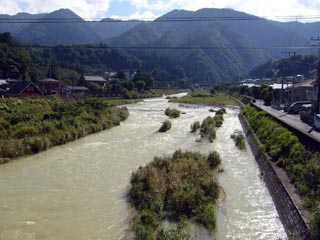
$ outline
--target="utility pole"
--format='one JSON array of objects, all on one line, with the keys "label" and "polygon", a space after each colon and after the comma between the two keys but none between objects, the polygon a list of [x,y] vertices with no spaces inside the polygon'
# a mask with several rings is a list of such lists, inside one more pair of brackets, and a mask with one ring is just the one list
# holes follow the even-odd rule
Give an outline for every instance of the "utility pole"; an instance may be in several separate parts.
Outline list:
[{"label": "utility pole", "polygon": [[315,43],[311,45],[318,48],[318,56],[317,73],[316,85],[317,87],[317,97],[315,105],[315,113],[318,114],[319,114],[319,110],[320,94],[320,37],[315,38],[313,37],[310,39],[315,42]]},{"label": "utility pole", "polygon": [[[280,104],[283,104],[284,98],[284,92],[283,94],[284,90],[284,65],[282,65],[282,76],[281,87]],[[285,51],[287,52],[282,52],[282,55],[286,56],[290,58],[292,54],[295,58],[296,54],[296,52]],[[293,83],[293,87],[294,89],[294,85]],[[294,95],[294,91],[293,89],[293,93]],[[293,99],[293,94],[292,97]],[[292,101],[293,103],[293,100]]]}]

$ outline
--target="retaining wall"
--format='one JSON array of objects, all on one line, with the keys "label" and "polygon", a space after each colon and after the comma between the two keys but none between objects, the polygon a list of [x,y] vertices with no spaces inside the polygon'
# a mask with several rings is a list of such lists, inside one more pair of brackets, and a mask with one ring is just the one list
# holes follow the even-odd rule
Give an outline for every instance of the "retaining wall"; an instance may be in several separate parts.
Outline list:
[{"label": "retaining wall", "polygon": [[259,143],[257,139],[254,134],[248,130],[248,123],[242,114],[240,114],[239,117],[243,129],[256,160],[259,166],[262,175],[268,189],[273,200],[281,221],[283,224],[289,239],[303,240],[308,238],[309,232],[309,228],[295,204],[280,179],[275,170],[275,167],[268,156],[260,151],[259,147]]}]

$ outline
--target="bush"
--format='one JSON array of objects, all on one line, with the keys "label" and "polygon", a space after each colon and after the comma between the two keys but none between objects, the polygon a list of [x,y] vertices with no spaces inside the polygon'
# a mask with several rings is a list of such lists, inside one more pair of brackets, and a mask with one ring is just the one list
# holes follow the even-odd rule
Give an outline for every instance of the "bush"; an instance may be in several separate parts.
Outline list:
[{"label": "bush", "polygon": [[162,125],[158,131],[161,132],[165,132],[171,129],[171,121],[167,120],[162,124]]},{"label": "bush", "polygon": [[176,109],[172,109],[168,108],[165,110],[165,115],[170,117],[171,118],[178,118],[180,115],[180,111]]},{"label": "bush", "polygon": [[191,133],[193,133],[197,131],[200,127],[200,122],[199,121],[195,121],[191,126],[190,129],[191,127]]},{"label": "bush", "polygon": [[209,165],[212,169],[216,169],[221,163],[221,159],[220,156],[217,151],[212,151],[214,152],[210,152],[208,156],[207,161]]},{"label": "bush", "polygon": [[214,126],[215,128],[215,122],[213,118],[209,116],[207,118],[203,120],[201,125],[200,130],[201,138],[207,138],[211,143],[216,137],[216,132]]},{"label": "bush", "polygon": [[[267,114],[247,105],[243,110],[243,114],[248,121],[253,131],[259,138],[262,144],[259,147],[261,151],[270,155],[275,162],[286,171],[290,179],[295,185],[299,191],[299,192],[306,200],[308,207],[317,208],[316,204],[320,199],[320,153],[311,153],[300,143],[298,138],[294,134],[266,115]],[[316,215],[315,213],[313,221],[315,222],[313,229],[314,232],[320,232],[320,226],[317,213]]]},{"label": "bush", "polygon": [[56,98],[22,99],[17,99],[11,98],[9,99],[0,99],[0,104],[4,104],[8,107],[3,107],[0,111],[0,140],[6,139],[7,148],[3,150],[1,145],[0,157],[18,157],[27,154],[36,153],[45,150],[49,147],[63,144],[69,141],[72,141],[87,134],[93,133],[117,125],[128,117],[128,110],[125,108],[112,107],[108,100],[103,99],[89,98],[83,102],[73,103],[65,103]]},{"label": "bush", "polygon": [[15,126],[18,128],[12,133],[12,137],[16,139],[22,139],[27,137],[31,137],[37,134],[37,133],[36,129],[32,126],[20,126],[22,127]]},{"label": "bush", "polygon": [[240,149],[241,149],[241,150],[246,148],[245,141],[245,136],[240,132],[236,132],[232,134],[231,137],[234,141],[236,146]]},{"label": "bush", "polygon": [[155,157],[153,162],[144,167],[140,167],[131,177],[131,188],[129,194],[129,200],[139,212],[133,224],[133,229],[139,238],[137,239],[151,239],[155,236],[159,239],[166,239],[165,236],[170,237],[176,236],[171,231],[157,230],[162,219],[170,218],[174,221],[179,221],[186,218],[194,218],[210,230],[213,230],[215,226],[214,204],[218,198],[219,192],[219,187],[216,181],[215,172],[221,160],[217,152],[210,153],[209,156],[204,156],[198,153],[186,152],[180,150],[175,152],[172,156],[163,158]]},{"label": "bush", "polygon": [[144,209],[141,213],[136,216],[133,222],[133,229],[135,233],[135,236],[137,240],[153,240],[155,235],[155,230],[159,225],[159,220],[157,216],[154,212],[150,210]]},{"label": "bush", "polygon": [[201,205],[197,210],[197,221],[202,224],[208,229],[210,230],[214,230],[216,226],[215,209],[215,207],[213,203],[209,203],[205,205]]}]

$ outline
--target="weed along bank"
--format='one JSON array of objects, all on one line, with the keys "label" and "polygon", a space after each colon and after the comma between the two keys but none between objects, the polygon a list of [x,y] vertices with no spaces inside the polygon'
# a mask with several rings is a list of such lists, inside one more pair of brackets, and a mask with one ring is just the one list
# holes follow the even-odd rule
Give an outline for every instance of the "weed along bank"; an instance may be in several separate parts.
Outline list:
[{"label": "weed along bank", "polygon": [[[292,164],[284,159],[289,156],[292,162],[295,158],[299,158],[299,154],[292,155],[289,151],[302,150],[302,146],[296,137],[286,129],[279,124],[275,122],[265,114],[259,111],[255,107],[246,106],[243,110],[242,114],[238,115],[244,130],[250,146],[261,171],[261,175],[267,186],[277,209],[280,218],[290,239],[306,239],[312,235],[310,232],[311,222],[311,217],[309,212],[304,210],[301,199],[291,182],[291,181],[283,170],[279,168],[285,166],[284,164]],[[280,138],[285,136],[283,143],[286,145],[287,149],[279,142]],[[264,126],[268,126],[268,129],[263,130]],[[275,138],[271,141],[269,140],[273,137]],[[293,176],[291,172],[291,177]]]}]

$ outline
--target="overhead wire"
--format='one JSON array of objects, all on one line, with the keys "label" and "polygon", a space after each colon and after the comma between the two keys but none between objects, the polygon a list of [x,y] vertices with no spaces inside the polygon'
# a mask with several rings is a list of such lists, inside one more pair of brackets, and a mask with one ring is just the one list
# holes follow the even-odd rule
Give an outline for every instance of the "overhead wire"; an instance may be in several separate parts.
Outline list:
[{"label": "overhead wire", "polygon": [[14,19],[11,17],[0,17],[0,23],[75,23],[80,22],[103,23],[126,22],[139,22],[143,21],[164,22],[186,22],[219,21],[267,21],[271,19],[294,20],[315,20],[320,19],[320,15],[315,15],[287,16],[252,16],[248,16],[235,16],[231,17],[225,16],[201,17],[162,17],[154,19],[150,18],[142,18],[138,19],[132,18],[106,18],[102,19],[94,18],[83,18],[79,17],[65,18],[48,18],[44,17],[29,19],[31,18],[18,18]]}]

